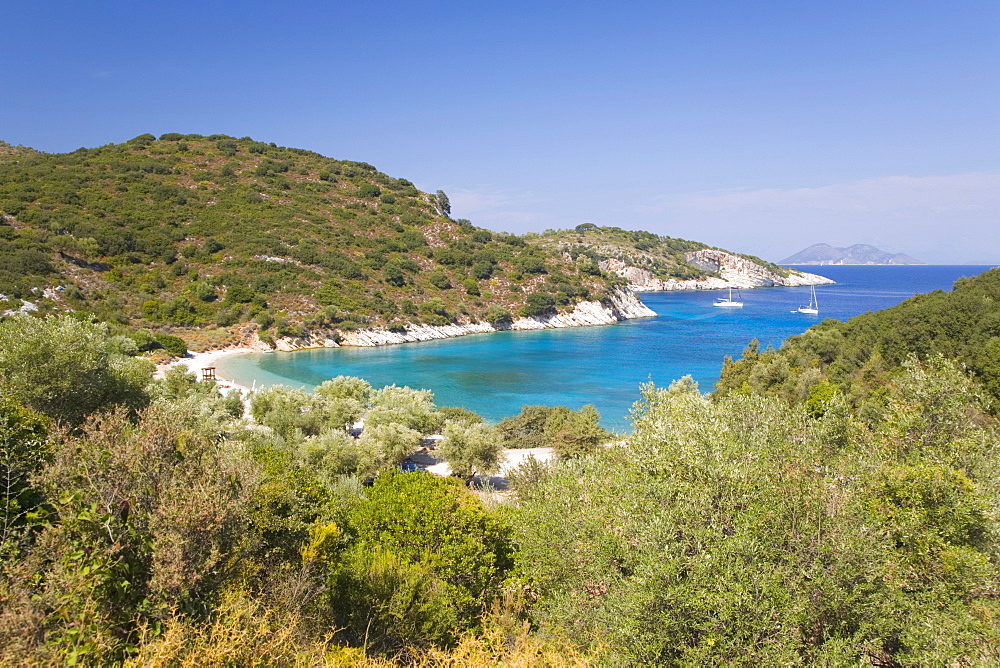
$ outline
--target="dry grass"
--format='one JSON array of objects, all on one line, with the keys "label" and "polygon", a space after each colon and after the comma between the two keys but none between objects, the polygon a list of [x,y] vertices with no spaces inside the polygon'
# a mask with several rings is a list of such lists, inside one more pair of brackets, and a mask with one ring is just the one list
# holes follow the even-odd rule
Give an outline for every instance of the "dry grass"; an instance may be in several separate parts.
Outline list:
[{"label": "dry grass", "polygon": [[146,628],[142,634],[140,651],[124,665],[131,667],[165,666],[191,668],[206,666],[355,666],[363,668],[386,668],[403,665],[424,668],[440,666],[471,667],[501,666],[515,668],[556,667],[580,667],[594,665],[600,662],[596,655],[589,655],[568,644],[542,639],[532,633],[527,623],[492,621],[486,629],[466,634],[454,648],[425,650],[403,663],[386,658],[366,656],[364,649],[343,647],[331,644],[328,638],[318,638],[304,632],[298,618],[266,609],[259,603],[240,595],[232,595],[221,604],[211,624],[194,623],[182,618],[173,619],[162,633],[157,634]]}]

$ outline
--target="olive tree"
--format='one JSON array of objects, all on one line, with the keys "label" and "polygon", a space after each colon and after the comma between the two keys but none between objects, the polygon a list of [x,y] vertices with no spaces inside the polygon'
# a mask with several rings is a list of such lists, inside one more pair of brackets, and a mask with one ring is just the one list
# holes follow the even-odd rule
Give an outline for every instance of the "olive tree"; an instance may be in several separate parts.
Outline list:
[{"label": "olive tree", "polygon": [[153,363],[118,353],[105,326],[84,322],[68,316],[41,318],[18,314],[0,323],[0,392],[13,400],[66,424],[78,425],[89,413],[115,405],[124,405],[135,410],[148,403],[147,387],[152,378]]},{"label": "olive tree", "polygon": [[359,441],[363,453],[361,461],[368,465],[369,470],[360,469],[363,472],[373,473],[379,469],[397,465],[416,450],[419,446],[421,438],[420,432],[398,423],[380,423],[373,425],[366,425]]},{"label": "olive tree", "polygon": [[391,385],[371,393],[370,408],[365,417],[366,430],[370,425],[389,424],[401,424],[422,434],[428,433],[434,424],[434,412],[433,393],[428,390],[419,390]]},{"label": "olive tree", "polygon": [[482,423],[471,423],[459,421],[447,421],[442,432],[444,437],[439,446],[440,455],[448,462],[454,475],[465,479],[468,484],[475,475],[495,472],[499,466],[502,450],[501,439],[494,428]]},{"label": "olive tree", "polygon": [[369,443],[359,441],[342,430],[330,430],[315,436],[306,437],[299,445],[297,451],[297,459],[310,468],[318,476],[330,480],[339,475],[370,472],[376,460],[365,450]]}]

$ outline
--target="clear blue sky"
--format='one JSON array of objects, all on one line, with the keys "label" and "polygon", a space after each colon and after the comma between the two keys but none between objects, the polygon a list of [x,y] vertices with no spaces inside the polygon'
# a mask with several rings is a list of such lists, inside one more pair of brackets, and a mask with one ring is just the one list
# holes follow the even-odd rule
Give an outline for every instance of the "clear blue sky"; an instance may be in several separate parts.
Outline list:
[{"label": "clear blue sky", "polygon": [[382,171],[449,194],[455,215],[491,229],[524,232],[591,222],[684,237],[777,260],[815,242],[868,243],[937,263],[1000,263],[1000,29],[1000,4],[994,0],[668,2],[340,2],[82,2],[13,0],[3,4],[0,49],[0,139],[56,153],[121,141],[145,132],[222,133],[315,150],[328,156],[370,162]]}]

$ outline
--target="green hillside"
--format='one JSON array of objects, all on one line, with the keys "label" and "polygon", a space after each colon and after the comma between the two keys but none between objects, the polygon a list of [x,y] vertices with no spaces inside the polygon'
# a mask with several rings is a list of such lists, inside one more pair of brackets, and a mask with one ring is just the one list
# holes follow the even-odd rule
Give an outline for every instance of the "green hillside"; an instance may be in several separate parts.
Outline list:
[{"label": "green hillside", "polygon": [[994,397],[1000,397],[1000,270],[994,269],[974,277],[959,279],[951,292],[936,291],[916,296],[892,308],[860,315],[843,322],[828,319],[812,327],[801,335],[789,338],[778,351],[759,351],[754,344],[746,350],[742,359],[726,361],[717,389],[720,394],[750,390],[781,395],[793,401],[811,395],[816,399],[839,390],[858,400],[875,395],[912,355],[922,360],[937,355],[963,364]]},{"label": "green hillside", "polygon": [[328,158],[314,152],[223,135],[169,135],[143,135],[123,143],[59,154],[46,154],[4,144],[0,153],[0,311],[21,308],[27,300],[44,312],[70,310],[131,326],[172,331],[181,335],[254,323],[264,337],[294,334],[316,327],[402,326],[406,323],[445,324],[458,321],[493,321],[569,308],[578,300],[603,298],[619,280],[603,274],[588,258],[571,258],[511,234],[497,234],[451,218],[447,195],[421,193],[406,179],[389,177],[366,163]]},{"label": "green hillside", "polygon": [[[547,230],[541,234],[528,234],[524,236],[535,245],[550,251],[567,254],[576,259],[583,256],[597,263],[609,259],[619,260],[630,266],[650,271],[656,278],[664,280],[674,279],[678,280],[699,279],[716,274],[686,262],[686,253],[714,248],[703,243],[642,231],[625,230],[617,227],[600,227],[590,223],[584,223],[571,230]],[[765,267],[782,276],[788,276],[788,270],[754,256],[726,251]]]},{"label": "green hillside", "polygon": [[13,155],[27,156],[30,155],[39,155],[38,151],[29,147],[18,145],[12,145],[0,139],[0,156]]}]

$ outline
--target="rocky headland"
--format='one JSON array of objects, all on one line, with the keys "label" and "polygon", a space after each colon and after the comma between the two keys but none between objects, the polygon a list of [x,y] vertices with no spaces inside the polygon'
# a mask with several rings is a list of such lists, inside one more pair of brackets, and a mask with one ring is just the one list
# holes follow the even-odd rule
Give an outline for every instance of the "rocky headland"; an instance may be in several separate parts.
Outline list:
[{"label": "rocky headland", "polygon": [[744,257],[716,249],[705,249],[685,253],[686,262],[703,270],[713,272],[719,275],[695,279],[663,279],[646,269],[629,265],[623,260],[611,258],[601,261],[600,266],[602,270],[615,273],[625,278],[629,284],[629,289],[638,292],[689,290],[709,290],[730,288],[791,287],[832,284],[833,280],[814,274],[787,269],[787,275],[782,275]]}]

